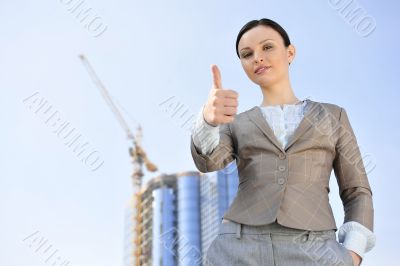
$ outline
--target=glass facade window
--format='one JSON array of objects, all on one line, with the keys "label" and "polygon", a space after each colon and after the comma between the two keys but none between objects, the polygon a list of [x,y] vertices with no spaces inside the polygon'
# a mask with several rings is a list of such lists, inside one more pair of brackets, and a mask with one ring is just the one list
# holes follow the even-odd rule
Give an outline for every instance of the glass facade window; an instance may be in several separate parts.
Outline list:
[{"label": "glass facade window", "polygon": [[200,215],[200,190],[199,175],[183,175],[178,178],[177,191],[178,189],[178,257],[179,265],[191,266],[196,265],[201,265],[201,239],[201,229],[200,224],[201,220]]},{"label": "glass facade window", "polygon": [[174,222],[175,222],[175,205],[174,201],[175,199],[174,190],[170,188],[158,188],[152,192],[153,198],[153,220],[152,235],[153,233],[152,242],[152,266],[174,266],[176,254],[175,247],[173,242],[175,238]]}]

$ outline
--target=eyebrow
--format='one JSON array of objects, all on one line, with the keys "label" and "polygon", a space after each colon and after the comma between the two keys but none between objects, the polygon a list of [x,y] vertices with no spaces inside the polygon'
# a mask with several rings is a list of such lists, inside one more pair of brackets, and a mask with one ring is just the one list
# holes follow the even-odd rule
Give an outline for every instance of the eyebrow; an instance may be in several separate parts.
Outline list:
[{"label": "eyebrow", "polygon": [[[260,42],[258,43],[260,44],[268,40],[273,40],[271,39],[266,39]],[[251,49],[248,47],[244,47],[246,48],[242,48],[240,51],[244,50],[245,49]]]}]

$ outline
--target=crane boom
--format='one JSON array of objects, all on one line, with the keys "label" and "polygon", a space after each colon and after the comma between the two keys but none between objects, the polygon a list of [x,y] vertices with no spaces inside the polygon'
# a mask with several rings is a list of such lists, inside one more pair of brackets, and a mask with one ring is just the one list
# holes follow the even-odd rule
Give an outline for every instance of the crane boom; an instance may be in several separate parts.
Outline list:
[{"label": "crane boom", "polygon": [[113,113],[124,130],[127,136],[127,138],[133,140],[135,143],[135,138],[133,134],[128,125],[116,106],[104,85],[103,84],[100,80],[92,67],[84,55],[83,54],[79,56],[83,63],[85,67],[96,86],[100,91],[103,97]]},{"label": "crane boom", "polygon": [[118,121],[125,131],[127,138],[133,141],[134,147],[129,149],[129,152],[133,160],[134,167],[134,171],[132,175],[134,184],[140,186],[143,174],[142,169],[142,164],[144,163],[146,167],[150,172],[154,172],[158,170],[157,166],[148,159],[146,154],[141,145],[142,132],[140,124],[139,124],[136,136],[133,134],[125,120],[115,104],[107,90],[103,84],[100,80],[90,64],[83,54],[79,56],[89,74],[96,86],[100,91],[103,97],[110,108],[114,114]]}]

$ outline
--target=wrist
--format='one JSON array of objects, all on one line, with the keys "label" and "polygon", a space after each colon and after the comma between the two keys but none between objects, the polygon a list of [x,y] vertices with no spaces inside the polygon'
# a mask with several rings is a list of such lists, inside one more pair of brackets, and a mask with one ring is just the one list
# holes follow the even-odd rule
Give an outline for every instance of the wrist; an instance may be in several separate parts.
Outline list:
[{"label": "wrist", "polygon": [[202,113],[203,121],[205,122],[206,126],[214,127],[214,128],[218,126],[219,125],[214,125],[206,121],[208,120],[205,119],[204,112],[205,104],[203,107]]}]

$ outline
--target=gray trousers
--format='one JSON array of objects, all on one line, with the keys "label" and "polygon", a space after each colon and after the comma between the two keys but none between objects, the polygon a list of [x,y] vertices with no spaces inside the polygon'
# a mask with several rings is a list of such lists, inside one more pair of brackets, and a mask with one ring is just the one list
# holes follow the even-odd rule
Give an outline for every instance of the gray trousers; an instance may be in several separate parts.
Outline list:
[{"label": "gray trousers", "polygon": [[270,265],[273,266],[308,266],[312,265],[353,266],[352,258],[348,250],[340,243],[336,239],[335,229],[322,231],[309,231],[285,227],[275,222],[271,224],[259,226],[251,226],[238,223],[224,219],[220,225],[218,235],[211,243],[204,258],[203,265],[212,266],[229,266],[233,265],[250,266]]}]

